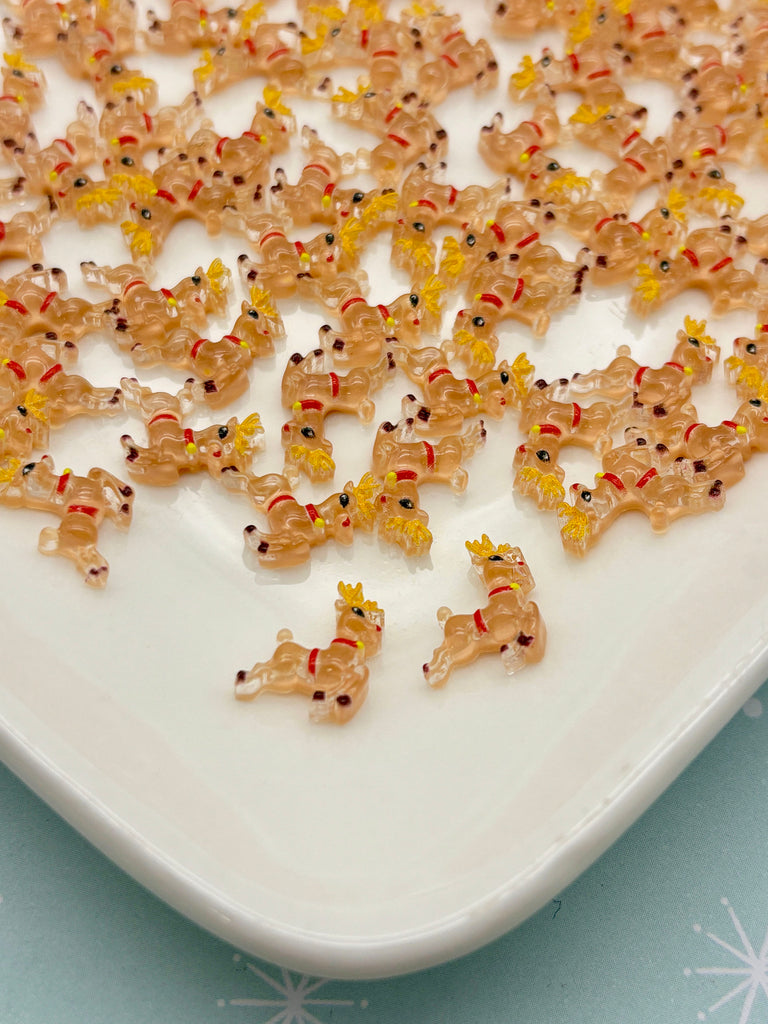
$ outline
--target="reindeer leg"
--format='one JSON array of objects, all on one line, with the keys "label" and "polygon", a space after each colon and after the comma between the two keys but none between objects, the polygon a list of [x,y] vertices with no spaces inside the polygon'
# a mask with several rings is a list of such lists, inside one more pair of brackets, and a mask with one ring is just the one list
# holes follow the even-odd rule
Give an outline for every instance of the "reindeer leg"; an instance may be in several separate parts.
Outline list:
[{"label": "reindeer leg", "polygon": [[100,588],[105,586],[109,572],[108,564],[96,547],[97,529],[92,520],[87,523],[80,521],[84,518],[80,512],[73,516],[65,518],[59,527],[47,527],[42,530],[39,536],[38,550],[44,555],[58,555],[72,560],[83,576],[85,583],[93,587]]},{"label": "reindeer leg", "polygon": [[336,724],[343,724],[351,719],[358,711],[366,699],[368,691],[368,669],[361,665],[354,677],[342,679],[342,685],[331,691],[325,692],[321,698],[319,692],[314,696],[310,706],[309,716],[313,723],[330,722]]},{"label": "reindeer leg", "polygon": [[268,687],[270,682],[271,662],[255,664],[250,671],[240,670],[237,674],[235,682],[235,697],[239,700],[253,700]]},{"label": "reindeer leg", "polygon": [[532,602],[525,606],[519,630],[513,640],[502,646],[500,651],[503,665],[507,674],[511,675],[516,671],[528,664],[538,662],[543,657],[546,644],[546,629],[536,604]]},{"label": "reindeer leg", "polygon": [[431,660],[422,666],[425,677],[430,686],[434,688],[444,686],[453,668],[453,652],[449,643],[445,642],[434,650]]},{"label": "reindeer leg", "polygon": [[451,476],[450,481],[451,488],[457,493],[462,493],[465,491],[468,484],[469,477],[467,471],[462,467],[458,467]]},{"label": "reindeer leg", "polygon": [[287,541],[280,535],[264,534],[253,525],[249,525],[244,528],[244,538],[246,549],[256,554],[260,564],[266,567],[278,565],[282,567],[288,567],[302,564],[310,558],[311,550],[310,544],[304,540]]}]

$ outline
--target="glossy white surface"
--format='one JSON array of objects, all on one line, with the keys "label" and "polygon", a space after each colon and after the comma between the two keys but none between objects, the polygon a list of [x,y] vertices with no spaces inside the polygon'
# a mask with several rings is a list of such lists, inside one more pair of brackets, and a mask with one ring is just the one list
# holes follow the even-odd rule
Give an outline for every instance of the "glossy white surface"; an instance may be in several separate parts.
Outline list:
[{"label": "glossy white surface", "polygon": [[[247,951],[315,974],[362,977],[406,972],[464,953],[514,926],[570,881],[637,817],[768,675],[768,545],[763,543],[768,459],[757,456],[719,514],[681,522],[661,538],[638,516],[624,516],[583,563],[563,554],[554,520],[512,494],[510,465],[518,435],[511,419],[489,426],[488,446],[472,460],[467,494],[424,491],[435,540],[429,560],[416,563],[362,535],[350,550],[320,549],[309,566],[277,576],[244,566],[241,530],[257,516],[206,478],[167,491],[138,487],[132,530],[124,537],[104,527],[102,544],[112,569],[105,593],[87,592],[70,566],[38,555],[34,547],[47,517],[2,509],[0,748],[10,767],[120,865],[188,916]],[[231,697],[235,671],[269,655],[278,629],[289,624],[297,639],[313,647],[331,637],[337,580],[359,581],[388,614],[384,650],[372,666],[371,693],[360,715],[345,729],[311,727],[302,699],[269,698],[244,706]],[[441,693],[426,687],[420,668],[441,638],[434,612],[442,604],[470,612],[482,600],[463,542],[482,533],[522,546],[537,581],[535,595],[549,628],[546,660],[509,680],[493,658],[456,674]],[[546,342],[533,342],[515,325],[504,332],[502,352],[512,357],[523,347],[546,379],[604,364],[624,341],[643,362],[663,362],[685,313],[706,316],[705,300],[695,295],[670,305],[661,322],[625,318],[625,300],[618,293],[589,299],[555,321]],[[259,472],[280,466],[278,382],[287,354],[312,348],[323,315],[287,304],[288,341],[271,363],[254,367],[252,394],[232,407],[239,414],[258,409],[268,432]],[[55,463],[83,472],[93,463],[123,474],[119,434],[142,426],[128,415],[102,425],[74,423],[56,436]],[[176,229],[159,262],[157,285],[170,283],[220,254],[231,269],[246,244],[232,236],[211,240],[187,222]],[[411,388],[400,378],[379,397],[374,426],[333,422],[339,484],[364,472],[376,423],[398,415],[400,395]],[[116,261],[126,258],[112,229],[73,237],[71,225],[57,225],[46,244],[47,260],[68,270],[72,292],[82,291],[78,260]],[[500,90],[492,96],[451,100],[450,137],[475,132],[499,106],[516,116]],[[133,372],[128,360],[94,339],[83,345],[83,373],[103,385]],[[383,243],[365,258],[376,300],[385,302],[408,286],[404,278],[390,276]],[[243,131],[249,101],[219,95],[208,105],[220,131]],[[723,419],[737,402],[718,379],[696,402],[702,419]],[[458,184],[493,177],[454,144],[448,178]],[[727,355],[734,335],[752,331],[754,317],[742,314],[707,324]],[[568,455],[569,478],[590,481],[597,468],[589,457]],[[296,102],[299,123],[326,124],[317,105]],[[179,70],[166,82],[165,103],[183,96]],[[158,387],[179,386],[182,376],[142,375]],[[156,75],[160,64],[147,59],[141,66]],[[62,86],[60,104],[77,96]]]}]

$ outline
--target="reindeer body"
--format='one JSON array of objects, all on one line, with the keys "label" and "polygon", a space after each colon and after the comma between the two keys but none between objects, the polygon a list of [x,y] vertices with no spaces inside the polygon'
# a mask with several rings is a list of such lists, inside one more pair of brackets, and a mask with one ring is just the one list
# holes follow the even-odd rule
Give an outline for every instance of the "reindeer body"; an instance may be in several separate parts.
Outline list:
[{"label": "reindeer body", "polygon": [[438,610],[438,620],[444,630],[444,640],[422,668],[427,681],[433,688],[444,686],[453,669],[470,664],[483,654],[500,653],[506,672],[511,674],[525,665],[537,662],[543,657],[546,644],[546,630],[537,605],[526,598],[534,586],[533,578],[519,548],[503,545],[495,549],[485,534],[483,540],[467,546],[471,553],[473,567],[487,590],[489,603],[470,614],[453,614],[447,607]]},{"label": "reindeer body", "polygon": [[339,592],[342,596],[336,603],[336,635],[326,648],[306,648],[293,641],[290,630],[281,630],[278,636],[278,645],[270,660],[256,664],[248,671],[242,670],[236,675],[235,698],[249,702],[264,693],[288,694],[295,693],[311,698],[310,719],[314,722],[329,722],[339,724],[349,721],[359,710],[367,697],[369,673],[366,661],[380,651],[385,614],[375,604],[364,600],[361,584],[354,586],[339,583]]}]

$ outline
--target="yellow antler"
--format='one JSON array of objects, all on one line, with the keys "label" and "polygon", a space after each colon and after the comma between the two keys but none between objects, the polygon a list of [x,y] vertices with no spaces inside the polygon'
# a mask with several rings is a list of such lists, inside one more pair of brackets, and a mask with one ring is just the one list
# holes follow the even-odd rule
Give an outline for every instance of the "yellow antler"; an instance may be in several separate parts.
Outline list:
[{"label": "yellow antler", "polygon": [[373,601],[364,600],[362,583],[353,584],[347,584],[343,582],[339,582],[338,587],[339,594],[350,607],[358,607],[368,612],[377,612],[381,611],[380,607]]},{"label": "yellow antler", "polygon": [[481,540],[469,541],[465,542],[465,547],[470,553],[478,556],[487,558],[497,554],[502,555],[511,550],[511,545],[507,544],[502,544],[496,547],[487,535],[483,534]]}]

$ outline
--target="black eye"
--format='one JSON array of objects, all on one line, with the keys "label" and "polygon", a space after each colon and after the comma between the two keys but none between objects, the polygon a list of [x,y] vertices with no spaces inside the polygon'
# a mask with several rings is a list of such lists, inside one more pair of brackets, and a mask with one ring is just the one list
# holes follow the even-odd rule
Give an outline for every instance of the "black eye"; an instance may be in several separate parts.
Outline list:
[{"label": "black eye", "polygon": [[342,492],[339,497],[339,504],[345,509],[348,505],[350,500],[349,496],[346,492]]},{"label": "black eye", "polygon": [[356,615],[361,617],[365,617],[365,613],[361,608],[357,606],[353,606],[351,610]]},{"label": "black eye", "polygon": [[477,327],[481,327],[485,326],[485,319],[481,316],[477,316],[472,319],[472,324]]},{"label": "black eye", "polygon": [[721,179],[722,175],[720,171],[716,169],[708,171],[708,177],[715,179]]},{"label": "black eye", "polygon": [[667,260],[660,261],[659,267],[662,272],[668,272],[670,268],[670,264]]},{"label": "black eye", "polygon": [[191,278],[192,283],[196,286],[199,286],[201,282],[201,277],[198,275],[193,275]]},{"label": "black eye", "polygon": [[218,434],[219,438],[223,440],[227,437],[229,433],[229,429],[225,426],[221,426],[218,430]]},{"label": "black eye", "polygon": [[87,179],[83,177],[78,177],[80,178],[75,179],[73,183],[74,187],[79,188],[84,187],[87,183]]},{"label": "black eye", "polygon": [[509,375],[507,371],[501,371],[500,376],[501,383],[506,386],[509,382]]},{"label": "black eye", "polygon": [[333,233],[327,233],[325,236],[325,241],[328,245],[332,245],[335,241],[335,237]]},{"label": "black eye", "polygon": [[551,161],[547,166],[548,171],[557,171],[561,168],[557,161]]},{"label": "black eye", "polygon": [[151,219],[151,214],[150,210],[146,208],[142,208],[140,212],[142,218],[147,220]]},{"label": "black eye", "polygon": [[264,108],[263,114],[264,113],[266,117],[274,118],[275,116],[275,111],[270,108]]},{"label": "black eye", "polygon": [[338,26],[331,30],[331,33],[332,37],[338,36],[342,30]]},{"label": "black eye", "polygon": [[760,407],[762,405],[762,401],[759,399],[755,398],[748,400],[750,404],[756,407]]},{"label": "black eye", "polygon": [[409,510],[414,508],[414,504],[412,500],[408,498],[403,498],[399,500],[399,505],[405,509]]},{"label": "black eye", "polygon": [[134,166],[134,162],[133,157],[127,156],[122,157],[120,162],[125,166]]},{"label": "black eye", "polygon": [[659,210],[661,215],[664,219],[668,219],[670,215],[670,212],[668,208],[664,207]]},{"label": "black eye", "polygon": [[225,55],[226,49],[224,46],[217,48],[216,55],[221,56]]},{"label": "black eye", "polygon": [[419,296],[413,293],[409,295],[409,301],[412,307],[416,307],[419,302]]},{"label": "black eye", "polygon": [[364,198],[364,193],[359,191],[353,194],[352,198],[352,202],[356,204],[361,202]]},{"label": "black eye", "polygon": [[110,72],[115,75],[123,73],[123,67],[119,64],[115,64],[110,68]]},{"label": "black eye", "polygon": [[757,348],[756,343],[752,342],[746,345],[746,352],[750,354],[757,354]]},{"label": "black eye", "polygon": [[18,69],[13,69],[12,74],[13,76],[23,78],[24,76],[22,71]]},{"label": "black eye", "polygon": [[698,339],[694,337],[689,336],[687,339],[688,343],[695,347],[700,347],[700,343]]},{"label": "black eye", "polygon": [[503,561],[503,557],[501,555],[495,554],[494,555],[488,556],[488,560],[491,561]]},{"label": "black eye", "polygon": [[542,449],[536,452],[536,456],[540,461],[545,462],[550,462],[550,455],[547,451]]},{"label": "black eye", "polygon": [[476,237],[472,234],[468,234],[465,239],[468,246],[473,247],[476,242]]},{"label": "black eye", "polygon": [[581,491],[581,498],[586,502],[591,502],[592,496],[591,492],[587,490]]},{"label": "black eye", "polygon": [[310,426],[306,426],[301,428],[300,432],[305,438],[314,439],[316,435],[314,429]]},{"label": "black eye", "polygon": [[552,59],[550,56],[546,55],[541,59],[541,65],[544,67],[548,67],[550,64]]},{"label": "black eye", "polygon": [[421,222],[412,222],[412,226],[416,231],[421,232],[425,232],[425,225]]},{"label": "black eye", "polygon": [[22,472],[23,476],[29,474],[35,467],[36,463],[32,462],[23,467]]},{"label": "black eye", "polygon": [[256,309],[252,308],[248,310],[247,315],[256,320],[259,319],[259,313]]},{"label": "black eye", "polygon": [[615,119],[615,115],[611,114],[612,113],[608,113],[604,116],[603,120],[611,120]]},{"label": "black eye", "polygon": [[606,13],[604,12],[600,12],[600,13],[597,17],[596,21],[600,24],[604,23],[606,19]]},{"label": "black eye", "polygon": [[17,411],[24,417],[26,417],[28,413],[26,407],[22,405],[18,405],[20,406],[17,406]]},{"label": "black eye", "polygon": [[230,18],[235,18],[237,15],[237,10],[233,8],[229,8],[228,10],[227,8],[227,16]]}]

